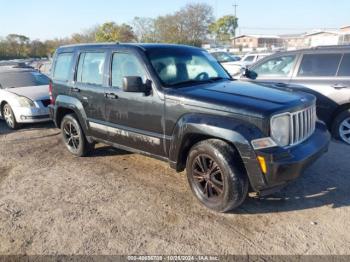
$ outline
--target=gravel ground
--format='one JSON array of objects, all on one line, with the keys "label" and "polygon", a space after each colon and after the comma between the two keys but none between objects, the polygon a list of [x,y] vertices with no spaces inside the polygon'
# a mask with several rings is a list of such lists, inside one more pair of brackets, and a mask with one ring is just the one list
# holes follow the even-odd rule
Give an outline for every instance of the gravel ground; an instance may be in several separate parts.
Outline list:
[{"label": "gravel ground", "polygon": [[230,214],[217,214],[206,209],[197,202],[190,191],[184,173],[177,174],[165,163],[142,156],[128,153],[100,145],[92,156],[87,158],[75,158],[70,155],[61,143],[58,131],[50,124],[28,126],[16,132],[10,132],[0,119],[0,254],[105,254],[247,254],[350,254],[350,218],[349,198],[350,184],[350,147],[336,142],[332,143],[329,152],[307,170],[304,175],[281,192],[269,197],[260,199],[249,198],[242,207]]}]

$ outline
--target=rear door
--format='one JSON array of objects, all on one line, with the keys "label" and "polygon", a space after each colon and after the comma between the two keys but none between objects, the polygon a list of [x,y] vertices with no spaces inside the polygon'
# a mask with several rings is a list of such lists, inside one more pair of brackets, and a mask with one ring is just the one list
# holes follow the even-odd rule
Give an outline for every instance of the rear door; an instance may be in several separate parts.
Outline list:
[{"label": "rear door", "polygon": [[[92,50],[93,51],[84,51],[80,52],[76,68],[75,81],[71,89],[71,96],[75,97],[81,101],[89,123],[94,122],[102,122],[106,121],[105,114],[105,88],[106,84],[105,73],[107,51],[101,50],[96,51]],[[92,135],[99,137],[104,137],[104,133],[91,129],[90,131]]]},{"label": "rear door", "polygon": [[333,113],[337,108],[339,95],[343,93],[345,87],[349,84],[349,80],[344,76],[338,77],[338,74],[343,58],[344,62],[341,69],[345,71],[340,71],[340,74],[347,74],[346,67],[348,56],[344,57],[344,53],[339,51],[331,52],[324,52],[305,52],[300,59],[300,62],[297,69],[294,73],[291,83],[303,86],[299,88],[302,89],[307,88],[304,90],[310,92],[317,97],[318,117],[327,123],[331,123]]}]

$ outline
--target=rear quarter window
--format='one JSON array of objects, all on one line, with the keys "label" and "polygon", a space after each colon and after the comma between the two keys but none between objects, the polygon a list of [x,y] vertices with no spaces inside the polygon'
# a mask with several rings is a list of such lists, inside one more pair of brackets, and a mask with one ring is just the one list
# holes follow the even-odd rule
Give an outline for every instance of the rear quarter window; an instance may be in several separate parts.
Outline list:
[{"label": "rear quarter window", "polygon": [[58,54],[55,65],[53,75],[53,79],[63,81],[68,81],[70,76],[71,69],[73,58],[73,53],[61,53],[63,54]]}]

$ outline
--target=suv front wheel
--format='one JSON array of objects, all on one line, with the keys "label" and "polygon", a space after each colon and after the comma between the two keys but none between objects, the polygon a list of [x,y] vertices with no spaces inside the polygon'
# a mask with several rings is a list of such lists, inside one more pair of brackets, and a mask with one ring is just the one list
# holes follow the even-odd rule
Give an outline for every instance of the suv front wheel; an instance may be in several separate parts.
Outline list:
[{"label": "suv front wheel", "polygon": [[91,144],[87,141],[80,124],[79,123],[75,115],[74,114],[65,115],[61,123],[61,132],[63,141],[69,151],[74,155],[80,157],[86,156],[92,149],[92,144]]},{"label": "suv front wheel", "polygon": [[334,137],[341,140],[346,143],[350,145],[350,109],[348,109],[339,114],[336,118],[334,122],[333,128],[332,132]]},{"label": "suv front wheel", "polygon": [[188,180],[192,191],[201,203],[211,209],[220,212],[226,212],[236,208],[244,202],[248,192],[248,179],[242,161],[239,156],[237,151],[230,145],[223,141],[215,139],[210,139],[198,143],[192,147],[188,156],[186,167]]}]

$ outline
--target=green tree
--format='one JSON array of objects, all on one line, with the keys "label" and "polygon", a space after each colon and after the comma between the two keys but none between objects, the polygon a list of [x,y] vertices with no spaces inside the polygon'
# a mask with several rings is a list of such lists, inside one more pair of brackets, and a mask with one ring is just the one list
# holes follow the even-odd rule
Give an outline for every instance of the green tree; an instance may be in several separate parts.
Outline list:
[{"label": "green tree", "polygon": [[6,40],[8,44],[8,54],[14,58],[27,57],[29,52],[28,51],[29,44],[30,40],[29,38],[23,35],[13,34],[9,34],[6,38]]},{"label": "green tree", "polygon": [[156,42],[155,29],[155,20],[151,18],[145,17],[135,17],[132,22],[132,26],[136,36],[137,42],[145,42],[143,43],[150,42]]},{"label": "green tree", "polygon": [[47,51],[46,45],[42,42],[38,40],[33,40],[29,45],[29,51],[28,56],[33,57],[46,57],[48,52]]},{"label": "green tree", "polygon": [[135,41],[136,38],[133,31],[132,27],[126,24],[117,25],[116,23],[112,22],[109,22],[105,23],[99,27],[96,33],[96,42],[131,42]]},{"label": "green tree", "polygon": [[73,43],[87,43],[96,42],[96,33],[98,32],[99,28],[99,26],[95,26],[81,33],[74,33],[71,37],[70,42]]},{"label": "green tree", "polygon": [[228,15],[229,16],[224,16],[220,18],[215,22],[210,25],[209,28],[210,32],[215,35],[216,39],[225,42],[229,41],[232,37],[235,37],[235,30],[237,29],[238,25],[238,19],[237,17]]},{"label": "green tree", "polygon": [[185,44],[200,46],[207,37],[209,31],[208,30],[209,25],[213,22],[213,12],[212,7],[206,4],[189,4],[173,14],[170,14],[156,18],[154,22],[154,27],[155,37],[158,42],[170,43]]}]

